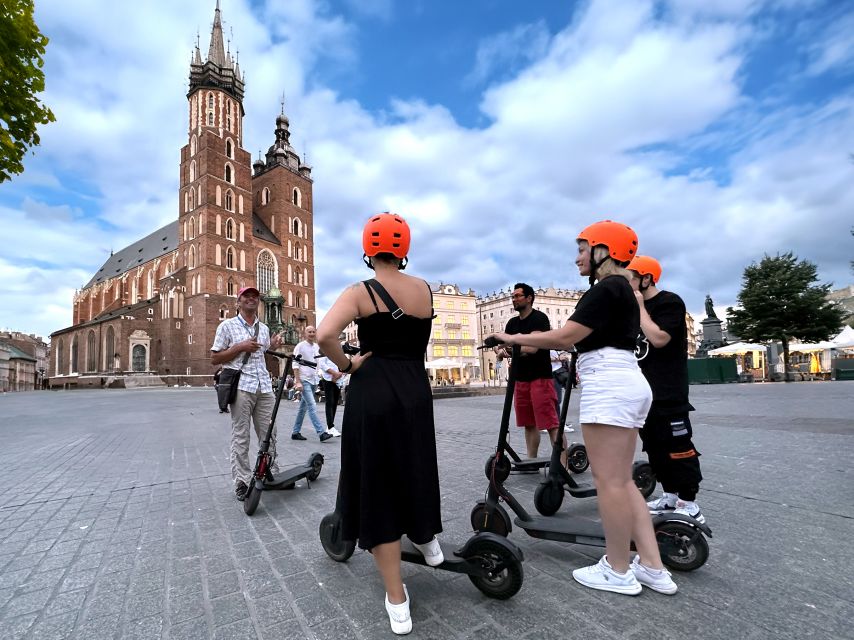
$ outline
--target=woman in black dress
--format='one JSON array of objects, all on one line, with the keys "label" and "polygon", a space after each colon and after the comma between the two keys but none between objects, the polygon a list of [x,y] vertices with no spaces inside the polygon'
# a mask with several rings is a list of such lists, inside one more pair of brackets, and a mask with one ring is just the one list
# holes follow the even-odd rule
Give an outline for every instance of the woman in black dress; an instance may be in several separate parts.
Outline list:
[{"label": "woman in black dress", "polygon": [[[433,320],[432,294],[426,281],[403,274],[410,243],[410,230],[404,219],[394,214],[384,213],[371,217],[363,230],[364,261],[375,273],[374,279],[352,285],[339,296],[318,328],[318,341],[323,352],[338,366],[341,372],[351,374],[342,425],[342,456],[339,498],[344,540],[357,540],[360,547],[371,551],[386,588],[385,604],[392,630],[398,635],[411,632],[408,593],[401,577],[401,536],[406,535],[424,555],[428,565],[437,566],[443,562],[442,550],[434,535],[442,531],[431,389],[423,362]],[[353,320],[358,326],[360,353],[349,360],[338,343],[341,332]]]}]

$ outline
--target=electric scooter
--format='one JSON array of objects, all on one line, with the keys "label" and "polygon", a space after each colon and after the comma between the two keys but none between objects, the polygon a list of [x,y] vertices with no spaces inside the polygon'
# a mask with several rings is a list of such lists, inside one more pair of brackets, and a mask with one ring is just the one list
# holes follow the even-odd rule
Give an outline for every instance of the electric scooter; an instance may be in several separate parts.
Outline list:
[{"label": "electric scooter", "polygon": [[[478,501],[471,513],[471,525],[476,532],[492,532],[506,537],[513,530],[509,515],[499,503],[504,501],[516,515],[514,522],[529,535],[535,538],[601,547],[605,547],[604,531],[600,522],[581,517],[561,513],[549,516],[529,514],[513,496],[495,471],[503,451],[499,445],[489,482],[485,500]],[[688,516],[667,512],[651,516],[662,559],[665,564],[673,569],[685,571],[697,569],[707,561],[709,552],[707,537],[712,538],[712,531],[705,523],[700,523]],[[499,435],[499,442],[507,436],[515,382],[514,369],[511,365]],[[541,489],[540,501],[556,500],[553,494],[557,493],[555,486],[550,480],[546,480],[547,489]],[[552,460],[558,459],[555,467],[562,468],[559,459],[562,448],[562,438],[557,438],[552,454]],[[514,360],[519,354],[519,347],[514,345]],[[563,486],[557,486],[562,498]],[[564,397],[564,404],[568,405],[569,397]]]},{"label": "electric scooter", "polygon": [[300,357],[272,351],[266,351],[267,355],[274,356],[285,360],[285,371],[280,377],[277,385],[275,402],[269,426],[263,440],[260,444],[252,477],[244,501],[244,512],[250,516],[254,514],[259,504],[262,492],[272,490],[293,489],[298,480],[305,478],[308,487],[320,475],[324,462],[324,456],[317,452],[311,454],[305,464],[281,471],[274,478],[270,472],[270,467],[273,461],[269,449],[278,410],[285,389],[286,379],[292,371],[294,361],[305,366],[315,367],[315,363],[303,362]]},{"label": "electric scooter", "polygon": [[[543,457],[522,459],[513,448],[505,437],[500,445],[505,455],[499,456],[492,454],[487,460],[485,466],[485,475],[489,478],[493,468],[495,460],[499,458],[498,466],[495,471],[504,482],[512,471],[519,473],[531,473],[550,466],[551,457]],[[585,445],[578,443],[572,443],[568,449],[567,466],[573,473],[583,473],[589,466]],[[559,425],[565,424],[565,416],[562,416]],[[483,344],[478,349],[491,348]]]}]

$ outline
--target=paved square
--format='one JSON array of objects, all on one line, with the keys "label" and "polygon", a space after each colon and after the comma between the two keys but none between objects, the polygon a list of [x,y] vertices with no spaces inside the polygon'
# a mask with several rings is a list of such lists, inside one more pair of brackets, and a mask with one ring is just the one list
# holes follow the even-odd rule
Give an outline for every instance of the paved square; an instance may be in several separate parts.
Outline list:
[{"label": "paved square", "polygon": [[[346,565],[333,562],[323,552],[317,534],[320,519],[334,504],[340,448],[338,439],[321,444],[307,427],[308,442],[281,441],[280,455],[287,465],[301,463],[315,450],[327,456],[324,470],[309,490],[302,480],[294,491],[266,493],[255,516],[248,518],[232,494],[228,458],[229,417],[217,413],[213,389],[145,389],[5,394],[0,403],[0,638],[165,639],[392,638],[382,604],[383,590],[369,554],[358,551]],[[696,442],[702,453],[704,481],[699,500],[714,534],[709,562],[695,573],[674,575],[681,589],[674,598],[645,591],[638,599],[587,590],[571,580],[570,570],[599,557],[598,549],[534,540],[515,528],[510,537],[525,553],[523,590],[511,600],[498,602],[485,597],[463,576],[405,564],[405,578],[412,596],[413,638],[633,638],[854,638],[854,569],[849,550],[854,528],[854,382],[692,386]],[[496,396],[436,401],[436,412],[445,540],[461,543],[470,536],[469,511],[485,491],[484,462],[494,446],[503,398]],[[507,484],[531,511],[538,476],[511,476]],[[596,517],[596,499],[567,499],[561,510]],[[289,433],[297,405],[284,402],[278,428]],[[515,448],[524,449],[520,432],[510,432]]]}]

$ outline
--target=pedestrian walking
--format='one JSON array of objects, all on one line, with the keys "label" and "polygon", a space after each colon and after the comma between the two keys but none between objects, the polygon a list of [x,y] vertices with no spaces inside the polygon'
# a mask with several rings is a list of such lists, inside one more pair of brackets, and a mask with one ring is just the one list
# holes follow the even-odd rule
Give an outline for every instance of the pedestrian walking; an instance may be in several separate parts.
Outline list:
[{"label": "pedestrian walking", "polygon": [[327,431],[336,437],[340,437],[341,433],[335,427],[334,422],[341,394],[341,389],[338,382],[345,376],[339,372],[337,365],[321,353],[318,362],[318,369],[321,379],[320,383],[323,390]]},{"label": "pedestrian walking", "polygon": [[306,412],[322,443],[334,437],[334,436],[326,431],[317,413],[316,402],[316,393],[319,380],[319,376],[316,367],[320,349],[316,340],[316,328],[309,324],[304,331],[304,339],[294,347],[294,356],[301,356],[301,361],[294,369],[294,388],[296,392],[301,392],[300,400],[291,436],[293,440],[303,441],[307,439],[301,433],[302,425]]}]

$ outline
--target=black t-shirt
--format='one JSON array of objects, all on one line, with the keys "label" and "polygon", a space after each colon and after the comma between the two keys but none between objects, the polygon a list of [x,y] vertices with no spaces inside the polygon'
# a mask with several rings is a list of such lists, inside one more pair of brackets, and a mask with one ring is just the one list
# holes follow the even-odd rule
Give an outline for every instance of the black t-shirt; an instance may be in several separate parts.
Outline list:
[{"label": "black t-shirt", "polygon": [[687,338],[686,309],[683,300],[676,294],[666,291],[660,291],[657,295],[645,301],[644,305],[652,320],[662,330],[669,334],[671,338],[667,344],[660,348],[653,347],[642,333],[639,334],[637,354],[639,364],[653,391],[653,406],[651,411],[661,414],[680,413],[693,410],[689,402],[687,363]]},{"label": "black t-shirt", "polygon": [[578,352],[583,353],[606,347],[611,347],[634,352],[638,335],[640,331],[640,311],[631,286],[626,278],[617,275],[604,278],[582,295],[570,320],[592,329],[592,333],[575,345]]},{"label": "black t-shirt", "polygon": [[[539,349],[534,353],[521,355],[514,364],[515,379],[519,381],[528,382],[538,379],[552,377],[549,349]],[[544,313],[534,309],[524,320],[518,316],[512,317],[506,324],[505,333],[512,334],[529,334],[533,332],[542,332],[550,330],[549,318]]]}]

